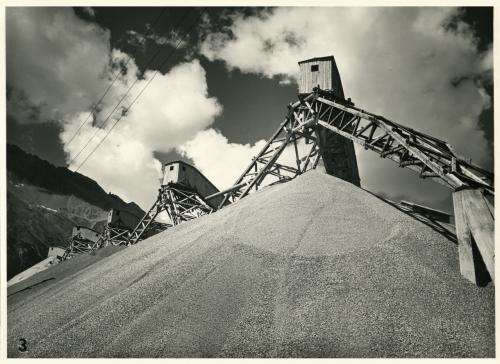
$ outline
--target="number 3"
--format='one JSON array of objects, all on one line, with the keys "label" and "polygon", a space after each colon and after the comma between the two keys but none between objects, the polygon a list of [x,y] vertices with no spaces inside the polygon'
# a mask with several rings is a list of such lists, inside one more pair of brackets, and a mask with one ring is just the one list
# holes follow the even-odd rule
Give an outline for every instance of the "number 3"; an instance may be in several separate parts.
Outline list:
[{"label": "number 3", "polygon": [[27,340],[23,338],[20,338],[19,341],[18,350],[21,352],[26,352],[27,350]]}]

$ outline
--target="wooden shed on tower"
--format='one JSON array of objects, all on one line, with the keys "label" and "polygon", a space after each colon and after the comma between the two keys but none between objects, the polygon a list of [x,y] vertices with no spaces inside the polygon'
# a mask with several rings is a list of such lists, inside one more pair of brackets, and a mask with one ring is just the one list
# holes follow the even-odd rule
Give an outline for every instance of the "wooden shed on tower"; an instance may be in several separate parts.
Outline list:
[{"label": "wooden shed on tower", "polygon": [[[360,180],[356,157],[353,142],[325,128],[322,128],[317,131],[317,135],[321,156],[320,167],[323,166],[327,173],[360,186]],[[316,86],[322,90],[332,92],[335,97],[345,98],[339,72],[333,55],[325,57],[316,57],[298,62],[300,68],[299,83],[299,95],[303,95],[311,93]]]},{"label": "wooden shed on tower", "polygon": [[328,56],[324,57],[318,57],[305,60],[298,62],[300,68],[299,85],[299,94],[304,94],[313,92],[313,87],[318,87],[324,90],[329,90],[334,92],[336,96],[344,98],[343,90],[339,72],[335,61],[334,56]]},{"label": "wooden shed on tower", "polygon": [[[210,180],[194,167],[187,163],[182,161],[174,161],[165,164],[163,167],[163,178],[162,185],[174,184],[189,188],[197,192],[201,198],[205,198],[210,195],[216,194],[219,190],[212,184]],[[222,195],[211,199],[207,202],[211,207],[215,208],[224,200]]]}]

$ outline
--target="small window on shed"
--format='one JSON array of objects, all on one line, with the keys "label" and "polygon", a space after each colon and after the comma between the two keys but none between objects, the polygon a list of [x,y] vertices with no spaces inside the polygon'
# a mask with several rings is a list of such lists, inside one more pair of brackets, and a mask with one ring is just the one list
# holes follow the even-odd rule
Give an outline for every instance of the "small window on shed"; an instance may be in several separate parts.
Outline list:
[{"label": "small window on shed", "polygon": [[184,166],[182,166],[182,170],[185,171],[186,171],[186,167]]},{"label": "small window on shed", "polygon": [[174,170],[174,166],[172,166],[174,165],[170,166],[170,171]]},{"label": "small window on shed", "polygon": [[311,65],[311,72],[319,71],[319,65]]}]

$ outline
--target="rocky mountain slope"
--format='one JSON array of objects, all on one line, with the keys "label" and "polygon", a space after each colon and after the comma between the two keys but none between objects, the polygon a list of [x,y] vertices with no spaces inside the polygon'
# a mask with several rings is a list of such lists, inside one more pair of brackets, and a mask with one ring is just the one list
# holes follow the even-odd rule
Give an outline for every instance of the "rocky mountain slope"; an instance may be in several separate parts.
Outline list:
[{"label": "rocky mountain slope", "polygon": [[107,217],[107,212],[112,208],[129,211],[139,216],[145,213],[134,203],[126,203],[116,195],[108,194],[93,180],[78,173],[73,172],[63,167],[56,167],[48,162],[25,152],[15,145],[7,145],[7,265],[9,278],[38,262],[46,258],[49,246],[66,246],[73,226],[81,225],[101,230]]},{"label": "rocky mountain slope", "polygon": [[[495,286],[476,287],[460,275],[457,244],[428,226],[360,188],[318,171],[311,171],[290,182],[266,188],[214,213],[179,225],[84,267],[59,265],[8,288],[8,357],[431,357],[495,357]],[[29,351],[21,354],[17,349],[19,337],[27,340]]]}]

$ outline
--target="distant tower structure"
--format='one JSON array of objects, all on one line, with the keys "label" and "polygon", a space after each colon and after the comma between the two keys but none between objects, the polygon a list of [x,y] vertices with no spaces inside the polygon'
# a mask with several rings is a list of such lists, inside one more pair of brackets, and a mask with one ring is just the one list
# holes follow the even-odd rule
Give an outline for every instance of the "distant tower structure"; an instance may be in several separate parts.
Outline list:
[{"label": "distant tower structure", "polygon": [[62,260],[68,259],[80,254],[93,251],[94,245],[99,242],[101,237],[101,233],[87,227],[81,226],[74,226],[72,231],[72,235],[69,243],[63,255]]},{"label": "distant tower structure", "polygon": [[104,227],[104,230],[99,241],[94,248],[97,249],[111,245],[126,245],[130,236],[130,234],[138,223],[140,218],[127,211],[116,209],[110,209],[108,213],[108,217]]},{"label": "distant tower structure", "polygon": [[[319,142],[320,152],[325,170],[329,174],[360,186],[360,180],[356,157],[353,142],[332,131],[325,128],[321,128],[316,132]],[[304,95],[313,92],[314,88],[318,87],[322,90],[329,91],[333,91],[334,95],[344,100],[344,94],[339,72],[333,56],[313,58],[298,62],[300,68],[299,85],[299,95]]]},{"label": "distant tower structure", "polygon": [[[143,217],[131,233],[127,243],[129,245],[136,244],[143,236],[143,234],[150,232],[152,224],[156,223],[155,219],[161,212],[165,211],[168,215],[173,225],[177,225],[185,221],[191,220],[203,215],[211,213],[218,205],[223,203],[224,196],[220,194],[218,189],[200,172],[194,167],[182,161],[175,161],[163,165],[163,176],[157,199],[151,208]],[[211,196],[210,203],[204,198]]]}]

